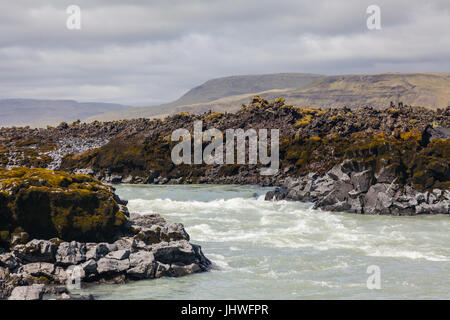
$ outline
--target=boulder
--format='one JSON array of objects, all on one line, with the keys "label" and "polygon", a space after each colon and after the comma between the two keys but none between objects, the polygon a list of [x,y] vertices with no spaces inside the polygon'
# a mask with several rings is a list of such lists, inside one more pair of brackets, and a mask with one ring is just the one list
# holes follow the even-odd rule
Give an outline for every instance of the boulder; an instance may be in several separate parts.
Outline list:
[{"label": "boulder", "polygon": [[56,263],[63,266],[74,265],[84,262],[86,259],[86,245],[75,241],[69,242],[64,242],[60,244],[56,253]]},{"label": "boulder", "polygon": [[408,204],[410,203],[401,202],[394,200],[393,201],[392,205],[390,208],[390,214],[395,215],[414,215],[415,213],[415,207],[410,205]]},{"label": "boulder", "polygon": [[154,225],[158,225],[162,226],[165,225],[166,221],[165,220],[161,215],[157,214],[146,214],[144,215],[133,213],[130,216],[132,224],[138,226],[149,228]]},{"label": "boulder", "polygon": [[20,232],[12,235],[10,243],[11,243],[11,246],[14,246],[27,243],[29,239],[29,234],[26,232]]},{"label": "boulder", "polygon": [[104,257],[110,259],[122,260],[127,259],[130,255],[130,250],[119,250],[111,252]]},{"label": "boulder", "polygon": [[11,253],[5,253],[0,255],[0,267],[3,267],[8,269],[11,271],[15,270],[20,264],[20,263],[16,257]]},{"label": "boulder", "polygon": [[148,245],[155,244],[161,242],[160,234],[161,234],[162,227],[158,225],[153,225],[149,227],[151,228],[142,227],[138,226],[135,230],[139,232],[134,236],[134,240],[138,242],[141,241]]},{"label": "boulder", "polygon": [[388,165],[390,166],[385,166],[380,169],[375,175],[375,180],[376,178],[377,183],[391,183],[396,180],[397,175],[396,175],[394,166],[392,165]]},{"label": "boulder", "polygon": [[353,213],[361,214],[364,212],[363,205],[363,200],[362,196],[357,196],[355,197],[350,197],[347,201],[350,207],[347,211]]},{"label": "boulder", "polygon": [[120,273],[125,271],[130,267],[130,263],[129,259],[121,260],[112,259],[106,258],[101,258],[97,263],[97,270],[98,274],[111,274]]},{"label": "boulder", "polygon": [[[301,180],[293,177],[289,177],[287,178],[286,178],[283,184],[286,189],[291,189],[297,186],[301,183]],[[311,180],[316,178],[317,176],[316,174],[315,176],[311,176],[309,177]]]},{"label": "boulder", "polygon": [[96,261],[94,259],[90,259],[79,266],[83,269],[83,270],[86,276],[87,275],[96,274],[98,266]]},{"label": "boulder", "polygon": [[364,198],[364,214],[390,214],[390,208],[393,203],[393,190],[391,189],[391,185],[387,184],[375,184],[370,187]]},{"label": "boulder", "polygon": [[142,263],[153,263],[155,259],[154,260],[154,255],[152,252],[144,251],[138,251],[138,252],[131,254],[129,258],[131,267],[134,267]]},{"label": "boulder", "polygon": [[276,200],[283,200],[286,196],[286,189],[277,187],[275,190],[267,192],[265,196],[265,200],[269,201]]},{"label": "boulder", "polygon": [[432,205],[431,206],[431,213],[436,214],[450,214],[450,200],[444,200]]},{"label": "boulder", "polygon": [[188,234],[184,228],[184,225],[180,223],[169,223],[161,230],[161,234],[160,238],[164,241],[168,241],[167,242],[171,241],[184,240],[189,241],[190,239],[189,235]]},{"label": "boulder", "polygon": [[135,279],[153,278],[154,276],[156,264],[154,259],[154,255],[150,252],[143,251],[139,251],[130,255],[130,268],[127,272],[127,274],[130,278]]},{"label": "boulder", "polygon": [[445,190],[443,193],[443,198],[446,200],[450,200],[450,192],[449,190]]},{"label": "boulder", "polygon": [[200,267],[195,263],[193,263],[188,265],[178,264],[173,264],[171,265],[172,275],[176,277],[186,276],[187,275],[196,273],[202,271]]},{"label": "boulder", "polygon": [[55,266],[53,264],[45,262],[36,262],[34,263],[26,264],[21,267],[21,271],[24,275],[24,277],[30,276],[37,277],[46,277],[47,279],[51,279],[53,278],[53,274],[55,270]]},{"label": "boulder", "polygon": [[326,195],[332,191],[335,187],[336,180],[331,179],[330,176],[326,175],[325,176],[316,180],[313,189],[310,193],[310,196],[315,199],[320,198]]},{"label": "boulder", "polygon": [[66,283],[67,279],[68,279],[68,275],[64,268],[57,266],[56,265],[53,275],[53,281],[56,283],[62,284]]},{"label": "boulder", "polygon": [[434,204],[422,203],[420,204],[415,207],[415,213],[418,214],[450,214],[450,201],[448,200],[444,200]]},{"label": "boulder", "polygon": [[430,214],[431,212],[431,205],[430,205],[426,203],[421,203],[415,207],[415,213],[418,214]]},{"label": "boulder", "polygon": [[49,239],[57,237],[66,241],[113,241],[119,233],[123,232],[127,229],[128,219],[125,213],[121,211],[113,189],[90,176],[84,175],[74,175],[64,172],[35,168],[16,167],[11,169],[0,168],[0,185],[1,231],[5,230],[2,240],[11,242],[13,233],[17,229],[27,233],[31,239]]},{"label": "boulder", "polygon": [[114,242],[114,244],[117,248],[119,250],[128,250],[131,252],[135,252],[137,249],[137,243],[135,239],[131,237],[123,237]]},{"label": "boulder", "polygon": [[327,174],[334,180],[339,181],[349,182],[350,180],[350,178],[348,174],[344,172],[343,165],[341,164],[337,164],[339,165],[335,165]]},{"label": "boulder", "polygon": [[152,251],[154,255],[156,261],[161,263],[166,264],[178,263],[186,265],[193,263],[199,263],[206,266],[209,266],[210,262],[203,254],[200,246],[194,245],[185,240],[175,241],[168,243],[163,242],[159,244],[152,246]]},{"label": "boulder", "polygon": [[171,271],[170,273],[171,267],[170,269],[170,264],[165,264],[160,262],[156,262],[155,268],[155,272],[154,277],[156,278],[160,278],[164,276],[171,276]]},{"label": "boulder", "polygon": [[[353,185],[347,182],[341,181],[336,181],[333,185],[333,189],[326,194],[322,194],[320,199],[315,204],[316,207],[322,207],[327,210],[338,211],[343,211],[342,208],[344,204],[350,196],[349,197],[349,193],[353,190]],[[336,210],[332,209],[336,207]],[[349,205],[345,207],[349,207]]]},{"label": "boulder", "polygon": [[341,212],[347,212],[351,209],[351,205],[346,201],[338,201],[332,204],[324,205],[319,206],[324,210]]},{"label": "boulder", "polygon": [[44,285],[42,284],[34,284],[30,286],[21,286],[15,287],[12,291],[10,296],[7,300],[42,300],[42,299],[44,292]]},{"label": "boulder", "polygon": [[193,249],[191,244],[186,241],[176,241],[178,242],[166,243],[159,243],[158,245],[152,246],[152,250],[156,261],[167,264],[178,262],[186,264],[189,264],[195,261],[195,253]]},{"label": "boulder", "polygon": [[94,244],[96,243],[94,243],[86,244],[87,251],[86,254],[86,258],[87,260],[92,259],[97,260],[104,256],[110,252],[110,248],[114,249],[114,247],[107,243],[102,243]]},{"label": "boulder", "polygon": [[10,295],[13,289],[14,289],[14,285],[11,283],[5,280],[4,281],[2,277],[0,277],[0,300],[2,300],[7,299]]},{"label": "boulder", "polygon": [[169,241],[185,240],[189,241],[189,236],[185,230],[183,225],[179,223],[169,223],[164,225],[154,224],[149,227],[135,226],[134,229],[137,233],[134,237],[134,241],[142,241],[148,245],[160,243],[162,241],[171,242]]},{"label": "boulder", "polygon": [[80,301],[95,300],[93,295],[89,294],[76,294],[66,293],[62,293],[61,295],[56,298],[56,300],[73,300]]},{"label": "boulder", "polygon": [[373,174],[371,170],[364,170],[366,171],[358,172],[352,172],[351,175],[351,182],[356,190],[360,192],[367,192],[372,184],[373,182]]},{"label": "boulder", "polygon": [[153,276],[154,269],[151,267],[154,265],[139,264],[138,266],[131,268],[127,270],[127,276],[131,279],[136,280],[152,278]]},{"label": "boulder", "polygon": [[50,241],[46,240],[38,240],[34,239],[24,245],[16,245],[13,249],[14,255],[20,259],[25,262],[55,262],[55,255],[58,248],[56,244]]}]

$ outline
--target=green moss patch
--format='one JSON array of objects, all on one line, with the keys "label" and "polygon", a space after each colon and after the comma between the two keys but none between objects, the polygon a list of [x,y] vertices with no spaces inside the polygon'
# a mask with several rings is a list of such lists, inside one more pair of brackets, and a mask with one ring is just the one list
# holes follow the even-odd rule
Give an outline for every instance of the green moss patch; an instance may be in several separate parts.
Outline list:
[{"label": "green moss patch", "polygon": [[9,170],[0,168],[0,230],[11,232],[18,228],[28,233],[31,238],[49,239],[57,237],[67,241],[75,240],[80,241],[108,241],[113,239],[118,231],[125,226],[127,218],[119,211],[119,207],[113,197],[114,193],[112,188],[89,176],[83,175],[72,175],[65,172],[20,167]]}]

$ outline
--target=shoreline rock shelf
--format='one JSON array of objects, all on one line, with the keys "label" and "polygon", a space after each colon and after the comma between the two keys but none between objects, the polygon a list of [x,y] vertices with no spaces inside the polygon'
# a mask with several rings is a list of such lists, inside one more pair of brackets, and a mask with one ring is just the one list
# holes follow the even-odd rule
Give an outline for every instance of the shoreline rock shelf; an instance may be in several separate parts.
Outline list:
[{"label": "shoreline rock shelf", "polygon": [[265,200],[291,200],[307,202],[313,202],[316,209],[364,214],[416,215],[421,214],[450,214],[450,190],[434,189],[430,191],[420,191],[409,185],[397,185],[395,175],[389,174],[383,169],[375,175],[371,169],[357,169],[352,161],[345,161],[341,164],[337,165],[321,177],[315,173],[311,173],[304,177],[298,179],[294,178],[289,178],[284,181],[283,186],[267,193]]},{"label": "shoreline rock shelf", "polygon": [[[218,112],[198,114],[181,113],[172,115],[164,119],[136,119],[106,122],[81,123],[77,122],[44,129],[20,128],[0,128],[0,166],[8,167],[17,166],[49,168],[74,173],[87,174],[107,183],[166,184],[213,183],[224,184],[257,184],[265,186],[281,186],[286,178],[299,178],[315,172],[321,176],[345,160],[372,161],[371,165],[377,173],[382,166],[394,165],[401,184],[421,185],[429,191],[434,189],[449,190],[450,134],[450,108],[434,110],[403,105],[380,108],[365,107],[357,108],[322,109],[286,105],[284,99],[280,98],[272,102],[255,96],[248,105],[244,105],[237,113],[222,113]],[[202,121],[204,129],[215,128],[223,132],[228,129],[280,129],[280,170],[277,176],[260,176],[259,165],[184,165],[174,165],[170,158],[171,150],[176,143],[169,141],[173,131],[182,128],[192,131],[194,121]]]},{"label": "shoreline rock shelf", "polygon": [[63,299],[68,293],[66,285],[69,280],[79,281],[83,284],[118,283],[146,279],[153,279],[166,276],[171,277],[179,277],[209,270],[211,263],[203,254],[200,246],[189,243],[189,237],[181,224],[175,223],[168,223],[159,215],[153,214],[146,216],[135,216],[130,220],[131,228],[137,233],[133,236],[121,237],[113,243],[84,243],[75,241],[63,242],[59,239],[43,240],[34,239],[24,245],[16,245],[9,251],[4,251],[0,256],[0,298],[23,299],[42,298],[44,293],[48,293],[57,298]]},{"label": "shoreline rock shelf", "polygon": [[[62,201],[73,211],[65,211],[67,220],[63,223],[71,232],[59,233],[63,238],[56,237],[50,238],[53,234],[49,232],[44,239],[35,238],[35,229],[19,225],[23,220],[17,219],[23,212],[23,204],[15,206],[9,216],[2,212],[2,217],[9,217],[9,224],[1,222],[3,241],[0,250],[0,299],[41,299],[46,295],[59,299],[86,299],[92,297],[78,296],[71,296],[66,287],[67,282],[73,280],[88,284],[109,283],[124,283],[128,281],[159,278],[164,276],[178,277],[209,270],[211,263],[202,252],[201,247],[189,242],[189,236],[181,223],[168,223],[158,214],[145,215],[129,214],[122,200],[113,193],[113,189],[90,177],[77,176],[41,169],[32,169],[20,168],[21,176],[13,170],[2,172],[1,191],[7,194],[1,201],[3,210],[11,208],[13,203],[17,203],[15,195],[37,188],[41,192],[38,198],[29,198],[28,206],[36,206],[33,219],[51,218],[45,222],[55,227],[56,231],[64,229],[58,228],[58,214],[56,200],[49,196],[46,200],[50,204],[45,211],[38,205],[43,193],[42,185],[47,185],[47,194],[62,192],[67,192]],[[94,241],[86,230],[90,230],[90,225],[83,225],[79,230],[75,217],[79,216],[96,221],[104,215],[115,217],[119,214],[121,223],[105,223],[101,229],[96,230],[99,239],[109,239],[109,241]],[[103,212],[96,211],[96,205],[84,211],[76,210],[79,201],[92,201],[92,196],[97,204],[106,199],[114,210]],[[81,189],[81,200],[79,192],[67,190],[84,183],[79,180],[96,185],[96,191]],[[62,175],[64,179],[56,178],[52,175]],[[65,179],[69,179],[73,183],[68,183]],[[42,180],[37,184],[37,177]]]}]

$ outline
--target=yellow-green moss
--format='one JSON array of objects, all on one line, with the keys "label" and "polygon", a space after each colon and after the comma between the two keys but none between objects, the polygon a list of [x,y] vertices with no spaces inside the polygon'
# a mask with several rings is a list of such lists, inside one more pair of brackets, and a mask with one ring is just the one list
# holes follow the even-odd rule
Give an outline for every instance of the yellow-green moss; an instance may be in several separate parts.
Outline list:
[{"label": "yellow-green moss", "polygon": [[53,171],[39,168],[33,169],[20,167],[8,170],[0,167],[0,209],[1,213],[0,228],[6,227],[8,231],[17,230],[18,227],[34,238],[53,238],[57,237],[66,240],[93,241],[107,241],[113,238],[117,230],[125,226],[127,220],[123,213],[119,211],[118,205],[114,199],[112,188],[87,175],[73,175],[60,171]]},{"label": "yellow-green moss", "polygon": [[312,117],[313,116],[308,114],[302,117],[302,118],[295,122],[294,126],[297,128],[302,128],[307,126],[311,123]]}]

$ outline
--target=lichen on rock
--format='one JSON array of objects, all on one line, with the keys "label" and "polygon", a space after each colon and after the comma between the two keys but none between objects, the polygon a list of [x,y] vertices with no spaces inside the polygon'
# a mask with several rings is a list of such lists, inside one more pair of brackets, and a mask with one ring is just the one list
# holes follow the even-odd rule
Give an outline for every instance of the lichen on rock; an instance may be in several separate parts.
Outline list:
[{"label": "lichen on rock", "polygon": [[59,238],[69,241],[111,241],[125,228],[128,220],[126,211],[121,211],[120,205],[116,202],[113,188],[87,175],[73,175],[65,172],[34,168],[17,167],[10,169],[0,168],[0,233],[3,246],[9,244],[16,234],[27,233],[31,239],[44,239]]}]

